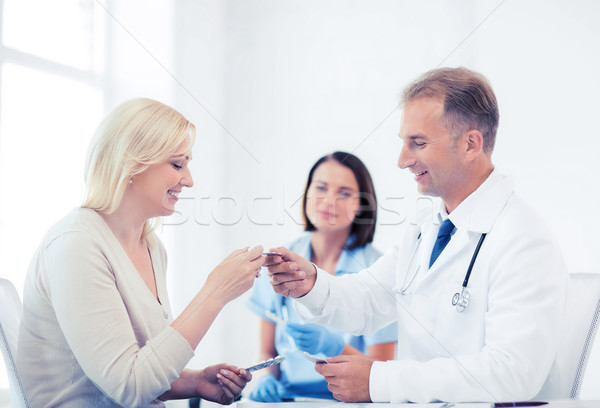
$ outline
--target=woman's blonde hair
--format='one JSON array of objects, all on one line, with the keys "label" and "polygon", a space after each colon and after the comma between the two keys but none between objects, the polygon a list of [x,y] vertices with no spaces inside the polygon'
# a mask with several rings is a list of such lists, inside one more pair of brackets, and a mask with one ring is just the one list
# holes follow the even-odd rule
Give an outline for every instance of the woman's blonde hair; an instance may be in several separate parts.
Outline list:
[{"label": "woman's blonde hair", "polygon": [[[127,101],[113,109],[99,125],[89,146],[85,166],[86,195],[82,207],[89,208],[108,214],[113,213],[120,205],[125,191],[132,177],[143,172],[151,165],[163,162],[173,155],[185,139],[190,139],[190,149],[195,139],[195,126],[181,114],[169,106],[148,98],[136,98]],[[155,229],[156,223],[147,222],[144,228],[144,235]]]}]

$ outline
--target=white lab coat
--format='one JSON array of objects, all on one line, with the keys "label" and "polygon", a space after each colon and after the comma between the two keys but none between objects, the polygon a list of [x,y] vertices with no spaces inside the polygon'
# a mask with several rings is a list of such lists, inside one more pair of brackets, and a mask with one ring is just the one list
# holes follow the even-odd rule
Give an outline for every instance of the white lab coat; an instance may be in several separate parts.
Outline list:
[{"label": "white lab coat", "polygon": [[[512,180],[494,171],[486,181],[449,215],[457,229],[447,246],[429,270],[429,258],[439,227],[430,216],[421,216],[417,224],[409,227],[404,238],[373,265],[358,274],[335,278],[319,269],[315,287],[305,296],[299,299],[298,311],[304,318],[356,334],[369,333],[397,320],[399,333],[396,361],[374,362],[370,376],[370,395],[373,402],[486,401],[510,401],[531,399],[538,393],[548,374],[558,347],[559,332],[564,310],[568,275],[558,247],[537,214],[514,193]],[[460,314],[451,304],[453,293],[459,292],[476,245],[482,233],[487,233],[468,282],[469,306]],[[417,265],[420,271],[412,281]]]}]

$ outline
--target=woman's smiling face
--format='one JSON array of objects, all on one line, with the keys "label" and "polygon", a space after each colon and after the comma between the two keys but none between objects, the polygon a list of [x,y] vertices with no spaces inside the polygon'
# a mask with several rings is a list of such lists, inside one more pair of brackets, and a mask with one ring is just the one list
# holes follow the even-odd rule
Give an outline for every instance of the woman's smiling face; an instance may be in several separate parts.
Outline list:
[{"label": "woman's smiling face", "polygon": [[311,183],[307,191],[306,210],[307,217],[317,230],[349,230],[355,217],[359,210],[360,200],[358,183],[352,171],[334,160],[328,160],[320,164],[314,172]]},{"label": "woman's smiling face", "polygon": [[191,141],[188,139],[181,144],[177,150],[167,161],[149,166],[145,171],[133,177],[130,189],[131,198],[135,199],[139,203],[140,211],[148,216],[148,218],[171,215],[175,209],[175,204],[178,200],[178,196],[184,187],[193,187],[193,181],[188,164],[191,159]]}]

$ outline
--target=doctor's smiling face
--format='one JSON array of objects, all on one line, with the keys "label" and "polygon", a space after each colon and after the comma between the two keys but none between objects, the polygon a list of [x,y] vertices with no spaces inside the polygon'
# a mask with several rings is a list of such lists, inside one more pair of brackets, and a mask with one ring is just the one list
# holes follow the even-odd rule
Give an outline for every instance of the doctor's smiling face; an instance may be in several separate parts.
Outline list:
[{"label": "doctor's smiling face", "polygon": [[418,184],[418,189],[421,194],[440,197],[445,203],[447,208],[450,212],[462,199],[461,187],[466,180],[465,158],[461,148],[463,144],[462,136],[455,140],[451,136],[450,131],[442,125],[443,111],[443,98],[421,97],[407,103],[404,107],[399,135],[403,142],[403,146],[398,161],[398,166],[403,169],[409,169],[415,176],[415,180]]}]

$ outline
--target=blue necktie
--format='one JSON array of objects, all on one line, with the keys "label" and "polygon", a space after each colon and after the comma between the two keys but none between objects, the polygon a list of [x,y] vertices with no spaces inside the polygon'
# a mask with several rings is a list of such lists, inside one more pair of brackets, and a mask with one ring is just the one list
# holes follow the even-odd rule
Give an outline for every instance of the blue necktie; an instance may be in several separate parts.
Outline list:
[{"label": "blue necktie", "polygon": [[451,234],[455,227],[450,219],[446,219],[441,225],[438,233],[436,241],[431,254],[430,263],[429,267],[431,267],[440,254],[446,246],[450,240]]}]

